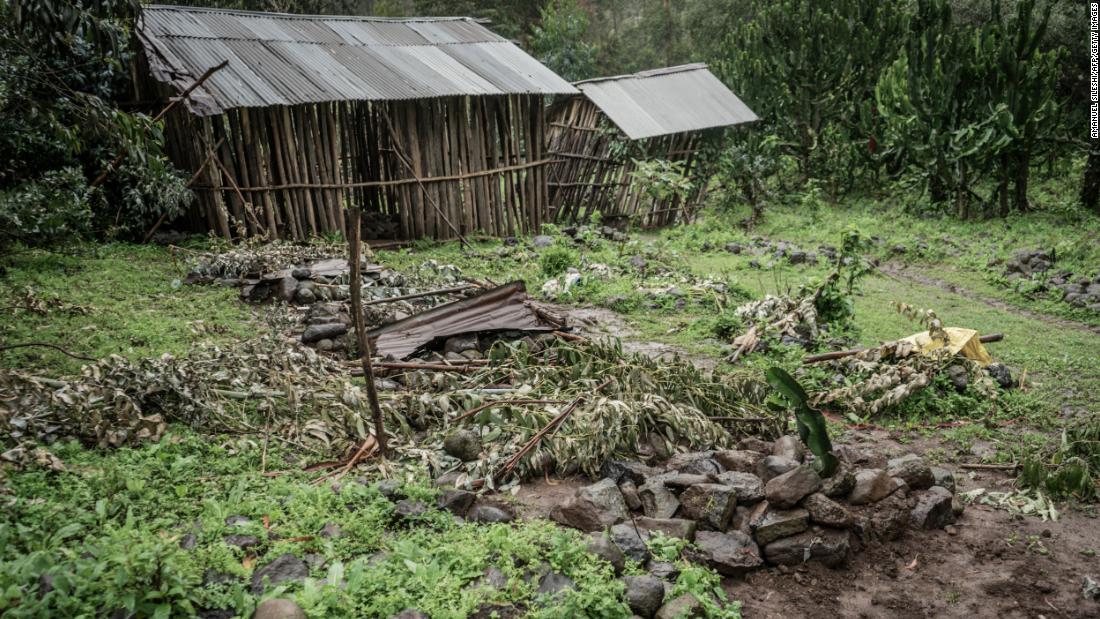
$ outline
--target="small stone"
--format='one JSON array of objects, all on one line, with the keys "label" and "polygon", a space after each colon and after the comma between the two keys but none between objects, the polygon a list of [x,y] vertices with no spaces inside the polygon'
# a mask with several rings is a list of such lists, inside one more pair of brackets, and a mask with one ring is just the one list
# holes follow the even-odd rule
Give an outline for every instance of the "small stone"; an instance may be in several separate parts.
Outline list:
[{"label": "small stone", "polygon": [[225,523],[228,526],[234,526],[238,527],[247,525],[252,521],[248,518],[241,515],[234,515],[226,518]]},{"label": "small stone", "polygon": [[457,429],[449,434],[443,441],[443,449],[445,453],[464,462],[477,460],[480,454],[482,448],[480,438],[476,432],[466,429]]},{"label": "small stone", "polygon": [[1004,389],[1009,389],[1016,385],[1009,368],[1003,364],[999,363],[994,363],[986,367],[988,374]]},{"label": "small stone", "polygon": [[650,554],[648,548],[633,524],[629,523],[614,524],[610,529],[610,538],[623,552],[626,556],[640,563],[644,563],[649,558]]},{"label": "small stone", "polygon": [[845,565],[848,561],[850,550],[850,536],[848,531],[831,530],[807,531],[797,535],[777,540],[765,546],[763,550],[764,556],[769,563],[777,565],[798,565],[810,560],[816,561],[833,568]]},{"label": "small stone", "polygon": [[714,451],[701,451],[699,452],[686,452],[673,455],[665,464],[667,470],[672,471],[686,472],[704,475],[711,472],[717,473],[719,471],[709,469],[702,472],[696,472],[688,469],[695,463],[700,461],[713,463]]},{"label": "small stone", "polygon": [[306,280],[311,279],[312,275],[311,269],[307,268],[296,268],[291,271],[292,277],[298,280]]},{"label": "small stone", "polygon": [[651,576],[628,576],[623,578],[625,589],[625,599],[631,610],[638,615],[645,618],[653,617],[662,604],[665,594],[664,583],[658,578]]},{"label": "small stone", "polygon": [[179,547],[184,550],[189,550],[194,549],[197,545],[197,538],[196,534],[192,533],[188,533],[181,537],[179,543]]},{"label": "small stone", "polygon": [[952,365],[947,368],[947,375],[948,379],[956,390],[961,393],[965,391],[969,383],[969,376],[966,368],[960,365]]},{"label": "small stone", "polygon": [[612,542],[602,533],[594,533],[589,536],[587,544],[587,551],[612,565],[616,575],[621,574],[625,566],[626,557],[622,550]]},{"label": "small stone", "polygon": [[394,512],[394,518],[399,521],[404,522],[410,522],[418,520],[427,513],[428,507],[422,501],[409,499],[404,499],[396,502]]},{"label": "small stone", "polygon": [[655,615],[655,619],[694,619],[704,617],[706,613],[705,609],[700,601],[692,593],[686,593],[670,601],[662,606]]},{"label": "small stone", "polygon": [[305,344],[312,344],[324,339],[334,339],[348,333],[348,325],[341,322],[330,323],[311,325],[307,326],[300,340]]},{"label": "small stone", "polygon": [[844,507],[821,493],[814,493],[803,500],[802,506],[807,510],[811,521],[822,525],[839,528],[850,528],[854,522],[852,514]]},{"label": "small stone", "polygon": [[955,522],[955,516],[952,510],[952,493],[946,489],[938,486],[933,486],[925,492],[918,493],[918,499],[917,504],[910,513],[910,525],[915,528],[922,529],[940,529]]},{"label": "small stone", "polygon": [[470,509],[466,517],[469,521],[481,523],[506,523],[515,520],[515,515],[496,506],[485,504],[479,504]]},{"label": "small stone", "polygon": [[460,489],[451,488],[443,490],[437,499],[437,507],[449,511],[457,516],[464,517],[476,498],[476,494],[472,492]]},{"label": "small stone", "polygon": [[725,485],[709,483],[693,485],[683,492],[679,498],[684,516],[697,521],[702,528],[721,531],[727,528],[737,502],[737,495],[735,489]]},{"label": "small stone", "polygon": [[668,536],[687,540],[689,542],[695,539],[697,526],[696,522],[692,520],[679,518],[671,518],[663,519],[644,517],[638,517],[634,522],[639,530],[647,532],[659,531]]},{"label": "small stone", "polygon": [[647,262],[643,256],[638,255],[634,255],[628,261],[631,266],[637,270],[643,270],[647,267]]},{"label": "small stone", "polygon": [[307,616],[301,607],[291,600],[278,598],[263,601],[256,608],[253,615],[253,619],[306,619]]},{"label": "small stone", "polygon": [[551,246],[553,243],[553,237],[545,235],[538,235],[533,238],[531,243],[533,247],[538,248],[545,248]]},{"label": "small stone", "polygon": [[754,537],[758,544],[765,545],[781,538],[791,536],[805,531],[808,527],[809,513],[804,509],[782,510],[772,509],[766,501],[759,504],[754,512],[750,525]]},{"label": "small stone", "polygon": [[756,452],[761,454],[761,458],[765,454],[770,454],[772,449],[773,443],[764,440],[754,436],[749,436],[738,441],[737,448],[739,450]]},{"label": "small stone", "polygon": [[931,468],[918,456],[914,454],[908,454],[903,456],[889,460],[887,466],[887,474],[902,480],[912,489],[921,490],[929,488],[933,485],[935,480]]},{"label": "small stone", "polygon": [[775,477],[791,471],[799,465],[797,461],[787,457],[771,455],[764,458],[758,462],[756,470],[757,475],[765,484]]},{"label": "small stone", "polygon": [[658,470],[636,461],[606,460],[600,470],[601,477],[613,479],[617,484],[625,481],[629,481],[639,487],[646,483],[647,479],[652,476],[659,474]]},{"label": "small stone", "polygon": [[392,502],[405,498],[404,494],[401,490],[401,483],[395,480],[385,479],[376,483],[374,487],[381,495]]},{"label": "small stone", "polygon": [[333,522],[327,522],[322,528],[319,533],[319,536],[327,538],[339,538],[343,536],[342,530],[338,524]]},{"label": "small stone", "polygon": [[453,336],[445,341],[443,349],[444,353],[451,353],[460,354],[472,350],[477,350],[479,347],[479,340],[476,333]]},{"label": "small stone", "polygon": [[855,473],[855,484],[848,497],[848,502],[854,505],[862,505],[877,502],[892,494],[897,488],[891,476],[881,469],[861,469]]},{"label": "small stone", "polygon": [[822,482],[820,476],[810,466],[802,465],[770,480],[765,487],[765,498],[774,508],[785,509],[793,507],[805,497],[821,488]]},{"label": "small stone", "polygon": [[223,540],[228,545],[235,546],[244,549],[251,548],[259,545],[260,541],[256,536],[240,535],[233,534],[224,536]]},{"label": "small stone", "polygon": [[727,243],[724,247],[725,251],[734,254],[739,254],[743,251],[743,247],[738,243]]},{"label": "small stone", "polygon": [[791,435],[785,435],[776,440],[772,447],[771,454],[775,456],[781,456],[798,462],[802,462],[805,456],[805,449],[803,444],[799,437]]},{"label": "small stone", "polygon": [[314,303],[316,300],[316,295],[313,288],[308,287],[303,284],[298,287],[295,293],[295,301],[300,304],[307,305]]},{"label": "small stone", "polygon": [[498,568],[494,566],[490,566],[483,571],[482,577],[473,583],[473,588],[490,588],[495,590],[499,590],[503,589],[507,586],[508,580],[507,576]]},{"label": "small stone", "polygon": [[857,518],[857,529],[862,529],[862,538],[881,541],[890,541],[898,539],[906,530],[911,519],[909,501],[899,493],[895,493],[874,504],[870,515]]},{"label": "small stone", "polygon": [[855,476],[848,466],[842,464],[830,477],[824,478],[821,492],[828,497],[833,499],[847,497],[851,492],[855,485]]},{"label": "small stone", "polygon": [[747,473],[755,473],[757,464],[764,456],[761,452],[745,450],[727,450],[714,453],[714,458],[718,463],[728,471]]},{"label": "small stone", "polygon": [[934,481],[933,485],[942,487],[953,493],[956,491],[956,481],[953,473],[946,469],[938,467],[931,467],[932,476]]},{"label": "small stone", "polygon": [[696,536],[694,549],[690,551],[693,557],[726,576],[740,576],[763,565],[757,545],[749,536],[737,531],[726,533],[710,531],[699,531]]},{"label": "small stone", "polygon": [[292,554],[287,553],[277,558],[263,567],[258,569],[253,572],[251,583],[251,590],[255,595],[263,592],[267,586],[272,586],[292,580],[304,580],[308,575],[308,568],[302,560]]},{"label": "small stone", "polygon": [[390,617],[389,619],[431,619],[428,615],[416,609],[405,609],[400,612]]},{"label": "small stone", "polygon": [[695,485],[709,483],[715,480],[717,476],[691,473],[677,473],[663,478],[664,486],[675,491],[681,491]]},{"label": "small stone", "polygon": [[548,572],[542,579],[535,595],[544,595],[553,597],[566,590],[576,588],[574,581],[566,576],[555,572]]},{"label": "small stone", "polygon": [[764,499],[764,485],[761,479],[752,473],[746,472],[727,471],[718,475],[718,483],[732,487],[737,495],[736,503],[743,505],[754,504]]},{"label": "small stone", "polygon": [[640,511],[643,507],[636,485],[630,481],[624,481],[618,485],[628,509],[632,511]]},{"label": "small stone", "polygon": [[652,576],[662,579],[662,580],[675,581],[680,572],[680,570],[675,563],[662,561],[651,561],[645,566]]}]

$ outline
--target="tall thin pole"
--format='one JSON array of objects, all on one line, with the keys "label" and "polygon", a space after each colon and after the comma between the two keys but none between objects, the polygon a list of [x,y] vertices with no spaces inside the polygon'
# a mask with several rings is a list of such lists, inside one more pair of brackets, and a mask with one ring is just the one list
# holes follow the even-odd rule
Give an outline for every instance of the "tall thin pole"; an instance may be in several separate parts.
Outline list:
[{"label": "tall thin pole", "polygon": [[387,438],[384,428],[382,412],[379,403],[374,377],[370,344],[364,328],[361,289],[360,243],[361,213],[359,206],[351,206],[350,212],[349,248],[350,260],[350,293],[353,318],[364,377],[366,382],[368,399],[371,408],[376,438],[382,458],[387,456]]}]

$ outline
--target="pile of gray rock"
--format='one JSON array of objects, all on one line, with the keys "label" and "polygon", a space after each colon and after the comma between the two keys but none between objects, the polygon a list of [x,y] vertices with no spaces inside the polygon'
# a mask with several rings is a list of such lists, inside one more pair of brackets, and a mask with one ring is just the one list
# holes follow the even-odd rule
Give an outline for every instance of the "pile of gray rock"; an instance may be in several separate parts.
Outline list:
[{"label": "pile of gray rock", "polygon": [[[774,241],[759,236],[753,238],[750,243],[730,242],[720,246],[722,250],[737,255],[751,255],[767,259],[769,264],[763,265],[755,258],[750,264],[757,268],[766,268],[783,262],[793,265],[810,265],[817,264],[820,259],[828,263],[835,262],[837,255],[837,249],[829,245],[821,245],[814,251],[803,248],[794,243],[780,240]],[[705,252],[720,248],[706,242],[702,248]]]},{"label": "pile of gray rock", "polygon": [[1056,291],[1063,301],[1073,306],[1100,312],[1100,274],[1093,277],[1081,276],[1067,270],[1053,271],[1055,260],[1054,251],[1036,250],[1019,250],[1004,266],[1005,277],[1011,282],[1029,281],[1039,284],[1040,290]]},{"label": "pile of gray rock", "polygon": [[773,443],[747,438],[734,450],[694,452],[675,455],[659,468],[632,461],[610,461],[602,468],[603,479],[579,489],[568,501],[554,508],[549,516],[559,524],[588,532],[605,532],[618,551],[646,566],[651,575],[667,583],[675,579],[675,565],[653,559],[645,541],[657,532],[691,541],[684,557],[706,565],[727,576],[738,576],[763,567],[817,562],[829,567],[842,567],[864,543],[897,539],[908,529],[941,529],[953,523],[964,507],[955,497],[955,479],[949,471],[929,466],[918,455],[908,454],[888,460],[848,447],[836,449],[842,465],[832,477],[820,478],[797,436],[784,436]]}]

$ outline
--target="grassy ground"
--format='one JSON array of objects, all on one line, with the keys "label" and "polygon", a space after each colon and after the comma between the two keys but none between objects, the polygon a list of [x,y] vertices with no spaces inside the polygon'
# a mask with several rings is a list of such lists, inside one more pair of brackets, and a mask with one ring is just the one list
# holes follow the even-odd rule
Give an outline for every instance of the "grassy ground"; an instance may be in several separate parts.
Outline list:
[{"label": "grassy ground", "polygon": [[[312,485],[293,453],[232,437],[203,437],[176,427],[162,442],[142,448],[102,452],[65,444],[51,448],[69,467],[65,473],[7,471],[0,485],[0,614],[7,616],[91,616],[119,608],[137,609],[140,615],[179,616],[200,607],[225,608],[247,617],[260,598],[249,592],[248,574],[282,553],[317,556],[308,582],[267,593],[293,597],[313,616],[386,616],[413,606],[438,617],[459,616],[485,603],[516,603],[538,616],[628,616],[621,590],[608,565],[585,553],[577,536],[536,522],[517,525],[457,526],[447,514],[432,510],[411,526],[393,522],[393,505],[370,484]],[[772,208],[759,228],[748,234],[735,225],[741,214],[708,212],[699,224],[632,236],[625,244],[596,240],[581,248],[560,235],[549,249],[480,242],[472,253],[453,243],[378,253],[376,261],[399,269],[413,268],[428,259],[459,265],[467,275],[525,281],[533,293],[570,266],[580,267],[585,277],[559,302],[616,309],[640,337],[718,356],[727,344],[718,334],[733,305],[762,294],[791,290],[825,277],[827,265],[793,265],[723,251],[726,242],[751,243],[754,235],[793,242],[812,252],[821,243],[838,244],[841,232],[853,225],[880,239],[873,251],[876,259],[900,261],[924,274],[1004,303],[996,308],[945,288],[882,275],[867,277],[855,299],[855,336],[866,344],[895,339],[920,329],[893,309],[893,300],[935,309],[946,324],[1005,334],[1005,341],[989,346],[994,356],[1027,375],[1026,389],[1009,394],[993,405],[969,399],[925,400],[873,422],[912,437],[935,436],[947,447],[938,457],[1013,461],[1051,441],[1076,411],[1096,411],[1100,389],[1100,335],[1082,328],[1058,326],[1020,310],[1097,325],[1100,318],[1049,299],[1022,295],[1004,286],[989,260],[1006,257],[1019,248],[1056,247],[1065,267],[1093,275],[1100,262],[1100,222],[1057,207],[1057,191],[1040,188],[1045,211],[1012,220],[964,223],[902,215],[877,201],[856,199],[807,211],[804,205]],[[10,259],[0,283],[0,343],[47,342],[94,358],[115,353],[135,358],[181,352],[200,339],[227,342],[253,334],[262,324],[229,288],[178,286],[185,272],[162,248],[107,245],[69,256],[28,252]],[[3,351],[0,364],[54,377],[78,372],[80,362],[43,348]],[[579,585],[556,604],[541,604],[523,572],[544,561]],[[702,594],[716,583],[713,573],[689,568],[676,586]],[[434,493],[414,470],[402,475],[405,493],[432,506]],[[780,348],[772,357],[747,359],[750,369],[776,363],[797,367],[799,352]],[[489,566],[499,567],[510,580],[501,591],[472,585]],[[256,536],[260,544],[247,552],[222,543],[227,533]],[[333,539],[317,536],[326,523],[338,524],[344,536]],[[180,549],[180,539],[190,531],[196,534],[195,549]],[[225,523],[230,515],[249,518],[240,528]],[[910,249],[899,257],[890,251],[898,243]],[[611,275],[599,277],[597,264],[609,265]],[[728,287],[725,296],[713,292],[715,281]],[[222,583],[209,582],[218,573],[230,575]],[[264,471],[295,471],[269,478]]]}]

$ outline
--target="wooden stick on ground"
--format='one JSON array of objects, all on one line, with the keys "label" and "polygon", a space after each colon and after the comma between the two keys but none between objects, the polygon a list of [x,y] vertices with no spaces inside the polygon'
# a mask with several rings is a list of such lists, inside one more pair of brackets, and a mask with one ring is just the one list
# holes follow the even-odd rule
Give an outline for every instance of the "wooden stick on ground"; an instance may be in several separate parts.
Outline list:
[{"label": "wooden stick on ground", "polygon": [[387,439],[383,424],[383,418],[379,403],[372,364],[372,350],[364,327],[361,290],[360,240],[361,214],[359,206],[351,206],[350,211],[350,228],[349,233],[351,281],[350,289],[353,320],[356,332],[363,373],[366,383],[368,398],[372,413],[376,438],[380,454],[385,458],[387,454]]},{"label": "wooden stick on ground", "polygon": [[29,342],[7,345],[0,345],[0,352],[13,349],[29,347],[44,347],[54,349],[72,358],[87,361],[97,361],[97,359],[90,357],[75,354],[58,345],[49,343]]}]

